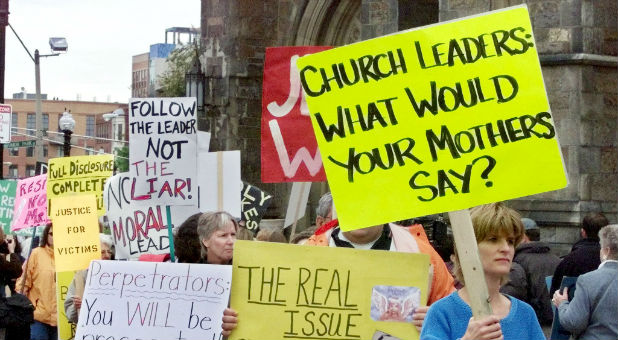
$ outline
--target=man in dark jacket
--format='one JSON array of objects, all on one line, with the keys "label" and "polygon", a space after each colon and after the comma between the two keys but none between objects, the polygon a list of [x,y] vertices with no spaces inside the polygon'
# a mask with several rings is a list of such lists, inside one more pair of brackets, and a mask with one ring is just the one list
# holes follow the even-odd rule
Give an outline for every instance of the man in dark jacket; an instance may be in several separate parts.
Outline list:
[{"label": "man in dark jacket", "polygon": [[580,275],[597,269],[600,264],[600,247],[598,233],[601,228],[609,224],[607,219],[602,213],[595,213],[585,216],[582,222],[582,228],[580,232],[582,239],[574,244],[570,253],[564,257],[556,269],[553,278],[551,288],[552,296],[555,291],[559,289],[563,276],[569,276],[576,277]]},{"label": "man in dark jacket", "polygon": [[522,218],[525,230],[524,241],[517,247],[513,261],[521,265],[525,272],[527,285],[525,302],[529,303],[535,311],[541,325],[546,326],[551,325],[553,319],[553,315],[551,305],[551,296],[547,288],[545,277],[553,274],[561,260],[555,255],[550,253],[550,247],[545,243],[540,241],[540,230],[535,221],[528,218]]}]

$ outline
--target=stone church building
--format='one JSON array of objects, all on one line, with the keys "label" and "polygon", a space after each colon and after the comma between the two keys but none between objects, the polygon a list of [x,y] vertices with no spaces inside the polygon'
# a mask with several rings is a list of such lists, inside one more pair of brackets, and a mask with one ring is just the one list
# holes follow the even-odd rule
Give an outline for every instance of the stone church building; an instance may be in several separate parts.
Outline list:
[{"label": "stone church building", "polygon": [[[242,153],[242,178],[275,195],[276,199],[266,218],[283,218],[291,184],[266,184],[260,182],[260,131],[262,79],[265,48],[271,46],[316,45],[339,46],[411,28],[525,3],[529,9],[551,108],[568,173],[569,186],[561,190],[509,201],[510,205],[542,225],[542,239],[553,244],[559,253],[568,252],[571,244],[579,238],[579,223],[588,212],[603,212],[613,223],[617,223],[618,181],[618,135],[616,130],[618,118],[618,1],[612,0],[294,0],[202,0],[201,26],[202,32],[202,69],[206,77],[205,99],[206,123],[212,133],[211,149],[216,151],[241,149]],[[308,226],[314,218],[315,205],[321,193],[328,189],[325,183],[314,183],[304,224]]]}]

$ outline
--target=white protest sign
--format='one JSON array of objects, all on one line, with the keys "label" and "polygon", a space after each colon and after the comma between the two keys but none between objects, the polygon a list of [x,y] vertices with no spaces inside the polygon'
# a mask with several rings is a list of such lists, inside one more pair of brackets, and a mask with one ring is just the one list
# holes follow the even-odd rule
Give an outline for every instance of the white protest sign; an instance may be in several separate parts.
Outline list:
[{"label": "white protest sign", "polygon": [[12,106],[9,104],[0,104],[0,143],[9,143],[11,140],[11,130],[12,110]]},{"label": "white protest sign", "polygon": [[131,143],[130,154],[130,176],[136,179],[132,187],[132,200],[139,204],[148,205],[151,199],[165,199],[167,205],[192,205],[197,204],[197,185],[194,181],[197,169],[197,125],[196,98],[179,98],[131,98],[129,105],[129,130]]},{"label": "white protest sign", "polygon": [[[138,259],[141,254],[162,254],[169,253],[169,235],[167,227],[167,217],[164,200],[160,199],[149,200],[150,205],[136,205],[130,198],[131,188],[134,180],[126,172],[114,175],[106,181],[103,194],[104,202],[113,241],[116,250],[115,255],[116,259]],[[170,206],[172,225],[178,226],[190,216],[198,212],[197,206]]]},{"label": "white protest sign", "polygon": [[197,131],[198,152],[199,153],[203,152],[207,152],[209,151],[209,147],[211,135],[209,132],[201,131]]},{"label": "white protest sign", "polygon": [[200,197],[199,202],[199,208],[201,212],[216,211],[226,211],[235,217],[241,217],[241,198],[238,192],[238,188],[242,186],[240,166],[240,151],[226,151],[224,152],[200,153],[198,162],[200,171],[200,176],[198,176]]},{"label": "white protest sign", "polygon": [[220,265],[165,263],[122,261],[93,261],[89,268],[86,279],[85,291],[79,317],[75,339],[118,339],[129,340],[140,339],[159,340],[182,339],[187,340],[220,339],[222,314],[228,303],[230,290],[232,266]]},{"label": "white protest sign", "polygon": [[288,207],[285,218],[284,227],[286,227],[294,223],[304,216],[307,204],[311,186],[311,182],[294,182],[292,186]]}]

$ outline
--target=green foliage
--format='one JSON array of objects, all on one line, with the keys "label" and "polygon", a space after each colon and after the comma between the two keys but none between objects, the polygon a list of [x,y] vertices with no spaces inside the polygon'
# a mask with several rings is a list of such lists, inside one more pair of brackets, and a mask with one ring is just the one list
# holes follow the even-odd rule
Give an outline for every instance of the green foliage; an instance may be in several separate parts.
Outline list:
[{"label": "green foliage", "polygon": [[194,44],[189,44],[178,47],[171,52],[167,59],[168,66],[168,70],[158,77],[161,86],[158,94],[163,97],[181,97],[185,95],[185,74],[190,70],[193,61],[197,54],[196,53],[197,46]]},{"label": "green foliage", "polygon": [[129,171],[129,149],[128,145],[126,145],[121,148],[116,148],[115,150],[116,154],[115,163],[118,170],[118,172],[125,172]]}]

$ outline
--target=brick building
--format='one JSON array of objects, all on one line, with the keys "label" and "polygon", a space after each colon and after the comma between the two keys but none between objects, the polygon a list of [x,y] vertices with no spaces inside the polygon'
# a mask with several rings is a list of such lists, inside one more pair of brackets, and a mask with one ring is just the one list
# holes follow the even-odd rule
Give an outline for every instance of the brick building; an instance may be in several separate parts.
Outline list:
[{"label": "brick building", "polygon": [[149,77],[149,53],[143,53],[132,57],[132,97],[135,98],[144,97],[148,97]]},{"label": "brick building", "polygon": [[[273,193],[276,198],[269,213],[273,218],[284,215],[289,184],[260,184],[260,143],[261,87],[265,47],[270,46],[307,45],[325,45],[338,46],[406,29],[524,3],[528,4],[548,94],[569,176],[569,186],[562,190],[511,201],[511,205],[539,222],[543,229],[543,238],[565,249],[578,237],[578,226],[585,213],[601,210],[613,222],[617,222],[618,182],[618,136],[616,132],[618,113],[618,3],[614,0],[435,0],[404,1],[388,0],[347,0],[337,1],[285,0],[231,1],[202,0],[202,65],[206,77],[205,110],[210,122],[212,136],[211,150],[242,149],[243,179]],[[325,188],[325,184],[315,183],[312,190],[313,203]],[[314,206],[310,204],[309,215]]]},{"label": "brick building", "polygon": [[[43,129],[47,131],[43,144],[43,152],[45,159],[63,156],[63,133],[59,130],[58,121],[65,109],[70,111],[76,123],[71,140],[71,156],[104,153],[111,153],[111,142],[95,138],[112,138],[112,122],[102,119],[103,114],[112,112],[117,109],[127,110],[127,104],[72,101],[57,101],[43,100],[42,105],[42,113]],[[5,104],[11,104],[13,109],[12,122],[12,141],[34,140],[36,135],[35,110],[35,100],[7,99]],[[34,146],[9,149],[5,147],[3,158],[3,173],[5,178],[21,178],[33,176],[35,172],[37,156]],[[121,119],[127,119],[126,115]]]}]

